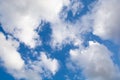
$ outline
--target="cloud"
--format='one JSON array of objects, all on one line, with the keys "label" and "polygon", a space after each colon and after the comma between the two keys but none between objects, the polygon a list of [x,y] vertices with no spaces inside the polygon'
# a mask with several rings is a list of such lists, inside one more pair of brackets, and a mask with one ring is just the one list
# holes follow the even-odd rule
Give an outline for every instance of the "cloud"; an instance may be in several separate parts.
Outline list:
[{"label": "cloud", "polygon": [[28,60],[28,64],[25,64],[24,68],[21,70],[14,71],[12,70],[8,73],[11,73],[16,79],[20,79],[33,80],[42,80],[45,78],[43,77],[52,78],[50,77],[56,74],[56,73],[59,69],[59,61],[58,63],[57,59],[53,58],[53,59],[47,56],[45,52],[41,52],[40,55],[41,56],[38,56],[37,60],[33,61],[32,60]]},{"label": "cloud", "polygon": [[79,13],[80,13],[81,10],[84,6],[81,1],[77,0],[71,0],[71,3],[68,10],[71,10],[73,14],[73,16],[74,16]]},{"label": "cloud", "polygon": [[78,27],[73,27],[71,23],[71,26],[70,24],[62,23],[57,23],[53,25],[52,28],[52,33],[51,38],[52,36],[52,41],[51,42],[53,47],[62,48],[62,46],[68,44],[73,43],[75,45],[79,45],[81,43],[81,39],[76,39],[79,37],[80,38],[79,34],[78,36],[79,32],[78,29],[79,31]]},{"label": "cloud", "polygon": [[90,19],[91,19],[89,14],[87,14],[81,17],[81,18],[76,21],[74,22],[76,23],[72,23],[63,21],[62,20],[57,22],[53,24],[50,25],[52,25],[51,29],[52,27],[52,33],[51,38],[52,36],[51,43],[51,47],[61,49],[64,45],[69,44],[73,44],[75,46],[80,46],[82,44],[83,40],[82,35],[86,33],[91,31],[91,28],[90,23],[91,25]]},{"label": "cloud", "polygon": [[0,33],[0,58],[2,62],[3,60],[3,65],[7,68],[13,70],[21,70],[24,66],[24,61],[21,57],[20,53],[18,52],[17,51],[17,46],[20,44],[18,43],[14,40],[10,38],[8,39],[5,38],[4,34]]},{"label": "cloud", "polygon": [[84,49],[80,49],[82,50],[78,49],[72,50],[70,52],[70,58],[71,60],[78,68],[83,69],[83,72],[87,79],[88,80],[116,80],[120,79],[120,73],[118,69],[117,65],[113,64],[115,63],[113,62],[111,56],[112,58],[112,53],[103,45],[96,42],[94,42],[90,41],[89,44],[89,46]]},{"label": "cloud", "polygon": [[111,40],[115,42],[115,43],[119,43],[120,38],[119,34],[120,36],[120,26],[119,28],[120,24],[119,22],[120,20],[120,14],[119,16],[120,12],[120,7],[119,5],[120,1],[118,0],[98,0],[94,6],[92,10],[92,15],[94,22],[93,29],[93,33],[98,36],[105,40],[108,39],[106,40]]},{"label": "cloud", "polygon": [[48,58],[45,54],[46,53],[41,53],[40,61],[41,60],[42,61],[42,65],[44,69],[45,68],[49,70],[54,76],[55,74],[58,70],[59,68],[59,64],[57,60],[55,59]]},{"label": "cloud", "polygon": [[61,14],[61,18],[67,18],[68,16],[68,12],[71,11],[72,12],[72,16],[70,16],[70,17],[74,16],[73,17],[80,13],[84,6],[80,0],[71,0],[69,4],[70,5],[65,6],[65,9],[64,7],[63,12],[62,10],[60,16]]},{"label": "cloud", "polygon": [[[120,74],[117,65],[114,64],[111,57],[112,57],[112,53],[103,45],[96,42],[92,42],[92,41],[89,42],[89,46],[85,48],[83,48],[82,44],[84,40],[82,37],[83,34],[91,31],[91,26],[93,26],[93,34],[97,35],[103,39],[108,39],[112,40],[116,42],[119,42],[120,37],[119,36],[119,24],[119,16],[119,1],[115,0],[107,1],[109,0],[98,0],[91,10],[93,10],[91,12],[84,15],[77,20],[73,22],[66,21],[66,17],[68,16],[68,12],[72,10],[73,18],[78,12],[79,14],[80,10],[85,6],[78,0],[33,0],[18,0],[20,1],[14,0],[0,0],[0,22],[2,25],[2,27],[6,33],[10,34],[14,37],[8,36],[8,39],[6,39],[4,34],[0,33],[0,46],[1,44],[0,51],[0,57],[3,62],[4,67],[5,66],[9,73],[13,75],[16,79],[20,79],[24,78],[28,80],[41,80],[45,77],[50,77],[56,74],[56,73],[59,69],[60,66],[58,60],[49,56],[44,52],[40,52],[40,56],[38,56],[37,60],[33,61],[34,60],[28,60],[28,63],[24,63],[24,61],[21,57],[20,53],[16,50],[19,48],[19,44],[22,42],[23,43],[31,48],[35,48],[36,46],[41,44],[40,36],[37,31],[36,31],[39,26],[40,29],[42,25],[40,25],[41,21],[46,21],[50,23],[52,31],[50,47],[57,48],[61,49],[64,45],[68,44],[72,44],[75,46],[79,47],[79,49],[76,49],[70,50],[70,59],[73,63],[68,66],[70,68],[78,68],[83,69],[83,72],[88,79],[89,80],[116,80],[120,79]],[[14,40],[13,37],[18,39],[19,41]],[[64,6],[66,6],[66,10],[63,9]],[[73,66],[74,63],[77,66]],[[93,21],[93,24],[90,23]]]},{"label": "cloud", "polygon": [[6,0],[0,0],[0,21],[5,32],[6,30],[6,32],[11,34],[15,37],[19,39],[19,40],[32,48],[33,48],[38,44],[40,43],[39,36],[35,30],[38,28],[36,27],[40,27],[39,25],[41,21],[41,20],[45,20],[49,22],[55,22],[53,21],[57,20],[59,13],[64,5],[68,5],[69,4],[69,0],[51,0],[53,1],[47,0],[41,0],[43,1],[36,0],[32,1],[34,0],[19,0],[21,1],[13,0],[12,1]]},{"label": "cloud", "polygon": [[[82,41],[76,38],[80,36],[78,35],[79,33],[78,28],[80,27],[76,26],[77,22],[74,24],[67,22],[64,20],[67,18],[69,10],[70,11],[71,10],[74,15],[78,13],[79,11],[80,9],[81,11],[82,6],[83,6],[81,2],[79,1],[78,3],[78,0],[73,1],[71,0],[69,4],[70,5],[64,6],[66,7],[65,9],[63,8],[59,14],[60,14],[59,16],[60,18],[56,21],[52,23],[51,24],[52,33],[51,38],[52,36],[51,45],[54,49],[55,48],[61,49],[63,45],[69,44],[72,43],[76,45],[80,44],[81,42]],[[77,27],[74,27],[75,26]]]},{"label": "cloud", "polygon": [[67,21],[66,19],[69,14],[67,13],[70,11],[72,11],[73,17],[77,14],[80,13],[80,12],[84,6],[81,1],[77,0],[71,0],[70,4],[67,6],[66,7],[66,8],[61,11],[60,15],[60,19],[57,21],[53,23],[51,23],[52,34],[51,37],[52,38],[51,43],[51,47],[61,49],[64,45],[69,44],[73,44],[75,46],[80,46],[82,44],[83,40],[83,34],[84,34],[91,31],[91,26],[90,26],[92,22],[91,21],[91,15],[88,13],[80,17],[76,20],[75,20],[72,22],[71,23],[68,19]]},{"label": "cloud", "polygon": [[48,56],[47,56],[45,52],[40,52],[40,56],[37,57],[37,60],[33,61],[34,60],[26,59],[28,60],[26,64],[23,59],[22,59],[20,54],[17,50],[19,47],[19,42],[18,42],[15,40],[10,36],[8,34],[7,38],[8,36],[7,40],[5,36],[3,33],[0,33],[0,59],[2,62],[1,64],[6,68],[7,72],[11,74],[11,75],[15,77],[15,79],[20,79],[35,80],[41,80],[45,77],[51,78],[50,77],[52,76],[56,74],[56,73],[59,69],[59,61],[58,63],[57,59],[53,58],[51,58]]}]

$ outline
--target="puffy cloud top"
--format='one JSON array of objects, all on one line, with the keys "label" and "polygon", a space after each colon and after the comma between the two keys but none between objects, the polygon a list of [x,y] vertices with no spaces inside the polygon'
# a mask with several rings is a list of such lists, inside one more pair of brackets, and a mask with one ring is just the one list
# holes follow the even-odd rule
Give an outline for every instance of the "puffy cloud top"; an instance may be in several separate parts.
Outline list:
[{"label": "puffy cloud top", "polygon": [[99,36],[103,39],[107,39],[115,41],[117,43],[119,43],[120,38],[119,34],[120,36],[120,22],[119,24],[120,18],[120,14],[119,16],[120,12],[120,5],[119,7],[120,1],[118,0],[98,0],[98,1],[95,5],[93,9],[93,13],[92,13],[94,20],[93,30],[94,30],[93,32],[94,34]]},{"label": "puffy cloud top", "polygon": [[3,62],[5,67],[9,69],[17,70],[21,70],[24,66],[24,61],[21,57],[19,52],[17,52],[17,49],[15,45],[19,45],[18,44],[17,42],[13,40],[14,41],[10,40],[12,39],[6,40],[5,36],[1,33],[0,34],[0,57]]},{"label": "puffy cloud top", "polygon": [[120,73],[117,66],[114,63],[111,58],[112,54],[105,46],[96,42],[94,42],[90,41],[89,44],[90,45],[86,48],[82,50],[77,49],[75,50],[71,50],[70,53],[71,59],[78,67],[83,69],[83,72],[86,76],[88,80],[116,80],[120,79]]}]

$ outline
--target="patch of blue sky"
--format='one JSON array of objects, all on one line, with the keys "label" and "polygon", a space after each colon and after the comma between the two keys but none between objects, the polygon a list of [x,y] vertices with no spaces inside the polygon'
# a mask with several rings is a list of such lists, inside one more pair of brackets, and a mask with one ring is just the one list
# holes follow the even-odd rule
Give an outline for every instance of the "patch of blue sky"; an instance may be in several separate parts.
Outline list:
[{"label": "patch of blue sky", "polygon": [[44,24],[41,28],[41,32],[40,30],[38,34],[40,35],[42,42],[43,46],[44,45],[47,44],[45,45],[49,44],[49,43],[51,39],[51,37],[52,31],[50,27],[50,23],[44,23]]},{"label": "patch of blue sky", "polygon": [[[79,8],[75,15],[74,14],[72,11],[73,10],[69,10],[67,13],[67,16],[65,20],[68,21],[72,22],[73,23],[81,17],[86,14],[87,14],[88,10],[89,11],[91,10],[89,9],[91,4],[95,2],[97,0],[77,0],[78,2],[82,2],[83,8],[82,6],[80,10]],[[63,9],[63,13],[64,11],[66,8],[66,7]]]},{"label": "patch of blue sky", "polygon": [[21,55],[21,56],[24,60],[26,64],[28,63],[28,59],[31,59],[32,61],[36,60],[36,57],[32,55],[35,53],[32,53],[33,50],[29,48],[29,47],[22,43],[21,42],[18,50],[18,51]]},{"label": "patch of blue sky", "polygon": [[6,35],[7,35],[5,31],[3,29],[1,23],[0,25],[0,32],[1,32]]},{"label": "patch of blue sky", "polygon": [[5,68],[3,68],[0,64],[0,80],[15,80],[13,76],[12,76],[8,73],[7,73]]}]

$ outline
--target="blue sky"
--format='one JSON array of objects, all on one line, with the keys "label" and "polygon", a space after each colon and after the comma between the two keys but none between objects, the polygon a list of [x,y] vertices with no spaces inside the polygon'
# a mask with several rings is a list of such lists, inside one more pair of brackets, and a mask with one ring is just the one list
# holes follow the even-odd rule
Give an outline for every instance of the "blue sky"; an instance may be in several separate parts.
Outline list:
[{"label": "blue sky", "polygon": [[120,18],[120,11],[119,0],[37,0],[31,1],[33,0],[19,0],[21,1],[14,0],[8,1],[10,0],[0,0],[0,80],[120,80],[120,44],[119,42],[120,38],[119,33],[120,35],[120,22],[119,24]]}]

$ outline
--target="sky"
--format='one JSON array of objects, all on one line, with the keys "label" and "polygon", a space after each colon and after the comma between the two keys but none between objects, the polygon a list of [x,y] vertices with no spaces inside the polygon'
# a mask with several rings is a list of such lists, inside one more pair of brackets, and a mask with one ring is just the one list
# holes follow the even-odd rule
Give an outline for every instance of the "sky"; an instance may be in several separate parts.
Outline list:
[{"label": "sky", "polygon": [[0,80],[120,80],[120,42],[119,44],[120,38],[120,8],[119,3],[120,5],[120,0],[0,0]]}]

